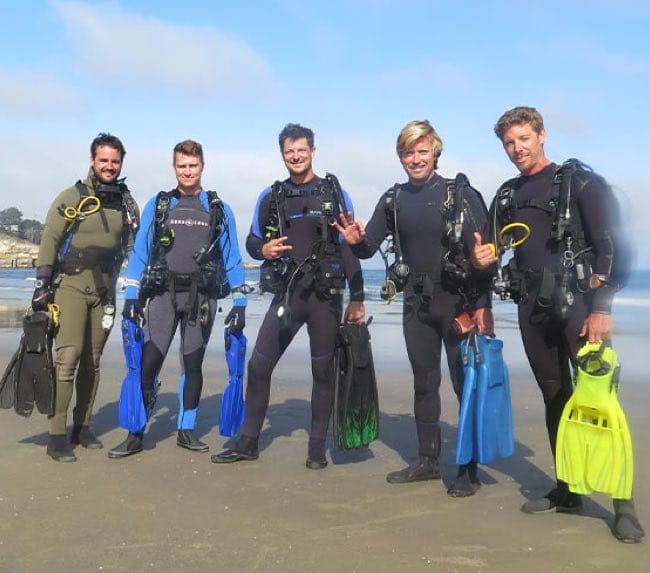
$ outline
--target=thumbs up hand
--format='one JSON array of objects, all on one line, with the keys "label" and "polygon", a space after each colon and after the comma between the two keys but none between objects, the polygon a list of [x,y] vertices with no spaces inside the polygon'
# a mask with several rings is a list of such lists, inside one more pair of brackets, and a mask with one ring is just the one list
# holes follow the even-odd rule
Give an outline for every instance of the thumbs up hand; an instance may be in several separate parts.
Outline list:
[{"label": "thumbs up hand", "polygon": [[483,270],[497,262],[496,251],[495,245],[491,243],[484,243],[481,234],[477,232],[474,232],[475,243],[470,255],[472,265],[477,269]]}]

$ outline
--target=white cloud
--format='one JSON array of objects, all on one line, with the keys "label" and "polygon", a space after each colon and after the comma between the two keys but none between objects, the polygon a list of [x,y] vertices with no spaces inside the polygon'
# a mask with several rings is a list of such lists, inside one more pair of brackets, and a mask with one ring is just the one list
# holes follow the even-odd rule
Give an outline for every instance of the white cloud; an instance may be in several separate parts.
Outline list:
[{"label": "white cloud", "polygon": [[94,4],[56,1],[54,5],[78,46],[82,66],[98,83],[112,85],[117,81],[126,89],[137,89],[154,92],[164,89],[202,96],[216,94],[239,94],[264,85],[265,97],[275,88],[268,62],[245,43],[214,28],[171,24],[157,19],[144,17],[127,11],[116,4]]},{"label": "white cloud", "polygon": [[67,114],[77,110],[80,104],[80,99],[77,93],[64,83],[48,74],[21,70],[14,70],[0,69],[0,113],[15,117],[43,118],[49,116],[60,117],[61,114]]}]

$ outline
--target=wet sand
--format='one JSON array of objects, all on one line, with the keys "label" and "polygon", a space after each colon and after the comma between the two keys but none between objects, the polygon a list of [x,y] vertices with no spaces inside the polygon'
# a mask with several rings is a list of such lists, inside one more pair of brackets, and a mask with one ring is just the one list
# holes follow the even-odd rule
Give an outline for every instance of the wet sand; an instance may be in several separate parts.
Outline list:
[{"label": "wet sand", "polygon": [[[517,444],[515,456],[481,468],[482,487],[473,498],[453,499],[446,495],[446,485],[453,479],[457,404],[446,374],[443,381],[443,431],[442,480],[403,485],[387,484],[385,474],[401,467],[416,454],[412,401],[412,382],[399,324],[391,317],[377,314],[371,329],[380,393],[380,439],[365,450],[345,453],[329,450],[330,465],[321,472],[305,469],[310,388],[307,336],[301,333],[276,369],[267,421],[261,437],[260,460],[223,466],[210,463],[209,454],[194,454],[176,446],[176,415],[177,347],[173,347],[163,370],[161,393],[142,453],[123,460],[108,460],[105,452],[123,439],[124,431],[117,427],[117,399],[123,374],[123,360],[118,330],[114,330],[105,352],[93,428],[105,445],[104,450],[77,449],[78,461],[73,464],[56,463],[46,456],[47,422],[40,414],[24,420],[10,411],[0,411],[2,465],[0,471],[0,572],[139,571],[302,571],[344,572],[435,571],[440,572],[645,571],[650,553],[650,541],[629,547],[611,537],[611,501],[601,494],[590,497],[582,515],[550,514],[531,516],[518,511],[525,498],[542,494],[552,487],[552,459],[546,440],[541,397],[529,373],[515,327],[511,324],[500,324],[510,370]],[[621,334],[615,340],[623,362],[622,396],[639,454],[650,436],[646,378],[641,365],[639,341]],[[204,396],[198,418],[197,433],[215,453],[228,442],[218,434],[218,409],[226,375],[218,325],[206,357]],[[650,475],[647,457],[636,455],[637,510],[647,527],[650,513],[650,488],[640,480]],[[4,367],[17,344],[19,330],[16,326],[0,330],[0,367]],[[250,308],[247,329],[251,350],[264,307],[259,303]]]}]

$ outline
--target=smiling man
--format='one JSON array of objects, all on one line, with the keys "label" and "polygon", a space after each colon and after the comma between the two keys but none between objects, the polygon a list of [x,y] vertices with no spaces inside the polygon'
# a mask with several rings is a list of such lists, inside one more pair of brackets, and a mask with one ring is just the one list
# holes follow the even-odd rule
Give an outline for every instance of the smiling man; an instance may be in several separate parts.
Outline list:
[{"label": "smiling man", "polygon": [[[576,354],[585,341],[596,342],[610,341],[612,334],[611,306],[616,290],[624,285],[630,262],[619,234],[618,206],[608,184],[586,166],[574,159],[558,166],[546,157],[544,147],[547,136],[541,115],[535,108],[520,106],[507,111],[498,120],[494,130],[508,157],[520,172],[519,176],[504,183],[497,192],[491,208],[489,238],[494,243],[500,229],[509,222],[525,223],[531,230],[530,238],[515,248],[512,260],[502,271],[501,286],[518,305],[519,325],[526,354],[544,400],[546,425],[552,451],[555,456],[557,432],[563,410],[573,391],[571,366],[576,364]],[[521,508],[524,512],[534,514],[552,511],[567,513],[579,512],[583,506],[581,496],[571,492],[565,482],[557,480],[556,487],[542,497],[528,500]],[[615,500],[614,535],[623,542],[638,542],[644,537],[644,531],[637,518],[632,500]],[[473,249],[472,262],[477,269],[488,269],[498,262],[493,245],[484,244],[482,235],[476,233],[476,244]]]},{"label": "smiling man", "polygon": [[[80,445],[92,449],[101,448],[102,444],[89,429],[94,399],[99,381],[99,365],[104,346],[112,327],[115,304],[115,289],[120,267],[132,242],[137,225],[138,210],[124,181],[119,179],[125,152],[122,142],[116,136],[101,132],[91,143],[90,167],[87,177],[59,195],[49,208],[37,262],[36,285],[32,305],[35,311],[46,310],[52,301],[60,307],[59,329],[56,340],[56,399],[54,413],[50,419],[50,436],[46,453],[56,461],[65,462],[77,461],[72,446]],[[76,403],[73,413],[73,426],[70,441],[66,436],[67,412],[74,390],[76,390]]]},{"label": "smiling man", "polygon": [[327,465],[325,440],[332,406],[334,382],[333,359],[338,328],[341,320],[344,288],[347,280],[351,299],[344,313],[345,320],[359,323],[364,321],[363,284],[360,263],[331,226],[340,213],[352,211],[351,199],[331,174],[322,179],[314,173],[312,163],[316,151],[312,130],[297,124],[289,124],[280,132],[279,145],[289,178],[281,182],[277,181],[260,193],[247,242],[248,253],[257,260],[263,260],[260,288],[275,294],[260,329],[248,367],[245,422],[241,433],[234,447],[211,457],[215,464],[257,459],[259,436],[268,407],[272,372],[298,331],[306,324],[310,341],[311,369],[313,380],[311,404],[312,416],[306,464],[309,469],[322,469]]},{"label": "smiling man", "polygon": [[[403,329],[408,354],[414,377],[414,406],[419,455],[408,467],[387,474],[387,482],[396,484],[441,478],[438,460],[441,452],[440,417],[441,350],[444,344],[453,387],[458,396],[462,396],[462,367],[460,355],[461,333],[454,327],[454,318],[467,312],[482,335],[492,332],[489,286],[477,273],[470,273],[469,256],[473,233],[486,223],[486,209],[480,194],[468,185],[466,178],[446,179],[435,173],[442,150],[442,140],[428,121],[415,120],[407,124],[398,135],[396,149],[398,157],[408,177],[408,182],[393,187],[382,196],[367,226],[344,216],[338,228],[355,254],[362,258],[369,258],[375,253],[386,237],[392,237],[398,265],[393,267],[404,290]],[[480,487],[476,461],[459,467],[457,477],[448,489],[449,496],[457,497],[472,496]],[[449,233],[453,227],[459,233]]]},{"label": "smiling man", "polygon": [[[177,327],[181,325],[181,355],[183,372],[179,385],[179,404],[177,446],[204,453],[209,447],[193,434],[203,384],[202,365],[217,309],[217,301],[232,292],[233,306],[225,320],[233,332],[244,329],[246,300],[243,262],[239,250],[234,216],[229,206],[221,201],[215,192],[203,190],[201,180],[204,167],[203,147],[195,141],[187,140],[177,144],[173,151],[173,168],[178,183],[173,190],[159,193],[147,203],[143,212],[142,225],[128,264],[123,317],[134,320],[145,317],[145,333],[142,363],[142,389],[147,417],[152,413],[157,393],[157,378]],[[143,429],[130,433],[124,441],[108,452],[109,458],[123,458],[143,450]]]}]

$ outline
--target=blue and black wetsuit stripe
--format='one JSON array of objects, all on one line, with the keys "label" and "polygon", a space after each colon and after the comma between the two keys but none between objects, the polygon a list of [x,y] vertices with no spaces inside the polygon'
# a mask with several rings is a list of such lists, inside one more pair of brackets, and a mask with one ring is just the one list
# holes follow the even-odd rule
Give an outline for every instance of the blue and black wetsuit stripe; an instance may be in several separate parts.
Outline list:
[{"label": "blue and black wetsuit stripe", "polygon": [[[337,332],[341,320],[343,295],[338,293],[327,297],[320,296],[311,276],[297,281],[289,298],[285,316],[278,318],[278,309],[283,303],[281,294],[275,297],[263,321],[249,362],[246,395],[246,415],[241,434],[253,438],[258,438],[268,407],[272,373],[277,363],[301,327],[306,324],[309,336],[313,382],[312,395],[312,416],[310,437],[319,440],[325,439],[331,411],[333,388],[333,359]],[[317,178],[304,185],[294,185],[289,181],[283,182],[283,204],[279,212],[284,214],[283,232],[292,248],[290,256],[295,265],[308,258],[322,239],[322,186],[325,180]],[[255,259],[262,260],[261,249],[265,242],[264,231],[273,209],[271,187],[260,194],[246,245],[249,253]],[[351,300],[363,300],[363,280],[359,261],[345,244],[340,244],[341,257],[348,283]],[[352,205],[344,191],[345,209],[352,211]],[[340,241],[339,237],[332,235],[328,241]]]}]

